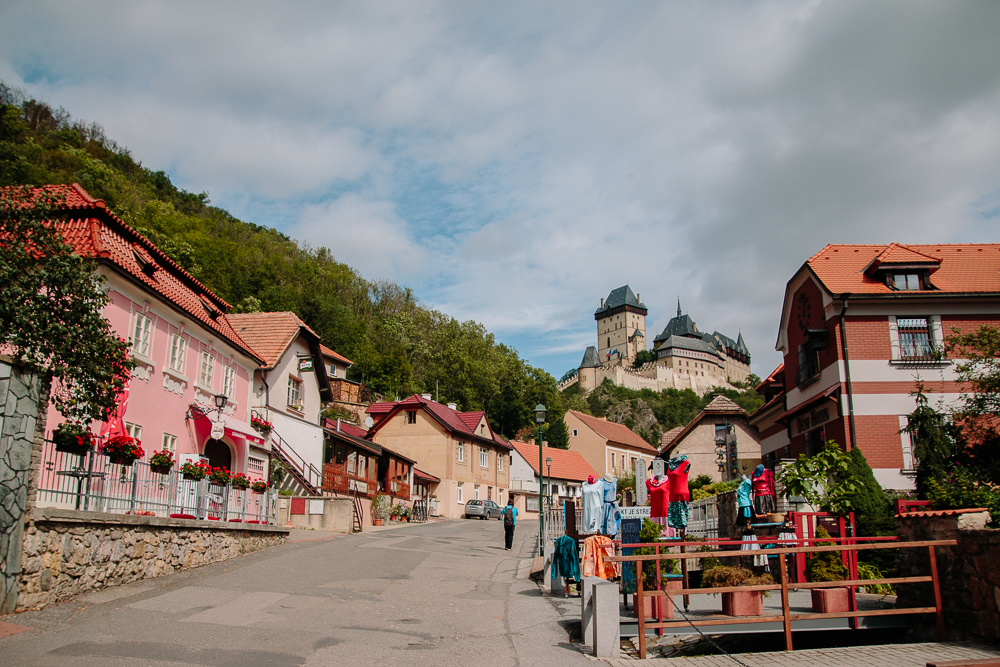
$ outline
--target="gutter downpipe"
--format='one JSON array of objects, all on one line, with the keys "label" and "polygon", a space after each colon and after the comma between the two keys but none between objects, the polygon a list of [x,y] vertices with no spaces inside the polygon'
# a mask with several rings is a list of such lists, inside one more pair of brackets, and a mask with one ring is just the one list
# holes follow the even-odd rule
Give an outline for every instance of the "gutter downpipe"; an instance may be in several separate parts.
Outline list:
[{"label": "gutter downpipe", "polygon": [[843,304],[840,315],[840,322],[841,348],[845,366],[845,374],[848,404],[850,431],[850,447],[853,449],[857,448],[852,386],[848,353],[848,347],[846,337],[845,316],[848,306],[849,294],[841,294]]}]

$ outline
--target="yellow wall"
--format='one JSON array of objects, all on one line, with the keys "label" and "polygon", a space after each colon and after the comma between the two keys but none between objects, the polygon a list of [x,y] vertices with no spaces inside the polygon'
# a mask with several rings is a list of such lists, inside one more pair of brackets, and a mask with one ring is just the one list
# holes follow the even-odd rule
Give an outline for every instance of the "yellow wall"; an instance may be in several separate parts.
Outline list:
[{"label": "yellow wall", "polygon": [[[715,424],[725,422],[724,416],[708,415],[680,442],[670,450],[669,457],[686,454],[692,465],[690,475],[692,479],[698,475],[703,474],[711,476],[714,481],[720,481],[724,478],[716,463],[715,440]],[[740,468],[739,473],[749,475],[761,459],[758,430],[743,419],[730,416],[729,423],[734,425],[737,445],[737,457]]]}]

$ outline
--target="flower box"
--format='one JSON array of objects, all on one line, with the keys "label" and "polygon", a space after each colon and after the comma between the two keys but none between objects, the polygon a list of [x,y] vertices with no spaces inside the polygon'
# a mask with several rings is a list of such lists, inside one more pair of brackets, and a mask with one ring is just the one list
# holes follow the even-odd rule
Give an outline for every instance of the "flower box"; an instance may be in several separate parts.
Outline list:
[{"label": "flower box", "polygon": [[162,475],[166,475],[170,473],[172,466],[168,465],[155,465],[151,464],[150,467],[151,472]]},{"label": "flower box", "polygon": [[136,459],[141,458],[146,454],[140,445],[140,441],[128,435],[122,434],[110,438],[100,446],[100,451],[108,456],[111,463],[124,466],[131,466]]},{"label": "flower box", "polygon": [[80,425],[68,422],[64,422],[53,432],[52,439],[55,444],[56,451],[67,453],[80,455],[82,456],[92,449],[94,443],[93,436],[88,430]]},{"label": "flower box", "polygon": [[845,612],[850,611],[850,595],[849,588],[845,587],[832,587],[830,588],[817,588],[811,589],[812,611],[818,613],[824,613]]},{"label": "flower box", "polygon": [[[663,619],[672,619],[675,613],[675,609],[673,604],[669,598],[661,597],[644,597],[645,618],[650,619],[658,620],[657,604],[662,602],[663,612]],[[681,590],[684,583],[680,580],[672,580],[667,582],[667,589]],[[633,616],[637,618],[636,594],[633,594]]]},{"label": "flower box", "polygon": [[763,615],[763,596],[761,591],[740,591],[722,593],[722,614],[732,616],[759,616]]},{"label": "flower box", "polygon": [[174,464],[173,453],[168,450],[164,449],[153,453],[149,460],[150,469],[154,473],[164,475],[169,474]]}]

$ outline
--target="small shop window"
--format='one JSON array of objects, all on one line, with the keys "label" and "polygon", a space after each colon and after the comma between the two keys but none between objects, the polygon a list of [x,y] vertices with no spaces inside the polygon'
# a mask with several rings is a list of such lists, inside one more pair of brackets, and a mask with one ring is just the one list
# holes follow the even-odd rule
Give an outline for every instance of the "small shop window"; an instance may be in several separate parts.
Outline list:
[{"label": "small shop window", "polygon": [[348,473],[353,474],[357,473],[357,452],[349,452],[347,459],[347,469]]},{"label": "small shop window", "polygon": [[367,467],[368,457],[358,455],[357,476],[360,478],[367,478]]}]

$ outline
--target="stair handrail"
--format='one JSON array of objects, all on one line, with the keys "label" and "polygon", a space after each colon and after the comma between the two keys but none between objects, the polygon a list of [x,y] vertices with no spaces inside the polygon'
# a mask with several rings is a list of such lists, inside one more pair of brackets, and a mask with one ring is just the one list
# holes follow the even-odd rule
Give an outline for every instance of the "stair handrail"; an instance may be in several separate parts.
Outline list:
[{"label": "stair handrail", "polygon": [[[306,482],[313,486],[317,490],[322,488],[323,479],[322,473],[315,468],[311,463],[306,462],[302,456],[298,454],[290,444],[286,441],[275,430],[271,430],[272,443],[278,450],[292,465],[296,467],[300,475],[302,475]],[[277,441],[272,440],[275,435],[277,437]],[[297,462],[292,456],[298,459]],[[318,483],[314,480],[318,479]]]}]

